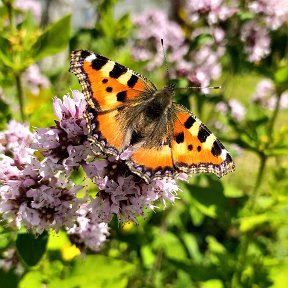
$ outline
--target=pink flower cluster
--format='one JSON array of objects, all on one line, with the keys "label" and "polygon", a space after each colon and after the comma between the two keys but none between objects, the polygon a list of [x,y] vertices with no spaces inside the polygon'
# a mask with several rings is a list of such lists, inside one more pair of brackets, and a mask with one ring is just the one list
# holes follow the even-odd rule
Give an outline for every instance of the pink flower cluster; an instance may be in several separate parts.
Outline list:
[{"label": "pink flower cluster", "polygon": [[221,113],[225,115],[230,114],[232,118],[236,121],[240,121],[244,119],[246,112],[246,110],[244,106],[236,99],[231,99],[227,102],[229,103],[221,102],[219,102],[216,106],[216,110]]},{"label": "pink flower cluster", "polygon": [[[86,108],[86,102],[83,94],[77,91],[72,91],[72,98],[66,95],[61,100],[55,97],[53,105],[55,114],[58,119],[52,127],[38,129],[34,135],[29,130],[27,126],[13,121],[8,125],[8,130],[0,134],[0,181],[2,185],[0,189],[0,212],[7,221],[19,227],[23,226],[35,233],[41,233],[45,230],[53,229],[58,232],[62,227],[66,228],[71,240],[82,249],[88,248],[95,251],[99,250],[109,234],[107,225],[115,214],[120,222],[131,221],[137,222],[136,217],[144,215],[145,208],[154,209],[156,201],[162,201],[165,206],[166,201],[174,203],[178,189],[175,179],[167,179],[155,180],[148,184],[141,178],[131,172],[125,162],[130,155],[129,148],[117,157],[101,154],[87,139],[87,126],[84,115]],[[78,199],[77,192],[84,187],[74,185],[70,179],[72,171],[78,168],[82,166],[88,177],[92,179],[97,186],[99,191],[95,197]],[[44,157],[42,161],[37,160],[33,153],[39,149]],[[186,176],[181,174],[182,180]]]},{"label": "pink flower cluster", "polygon": [[1,144],[0,148],[1,152],[0,159],[0,180],[1,184],[0,191],[0,211],[3,217],[18,227],[23,226],[36,233],[40,233],[51,228],[57,231],[64,225],[68,225],[73,220],[73,216],[79,205],[79,201],[76,197],[76,192],[82,187],[73,185],[67,178],[60,174],[56,175],[47,170],[43,161],[39,162],[34,156],[34,151],[31,147],[32,143],[32,135],[27,126],[13,121],[8,124],[8,129],[0,134]]},{"label": "pink flower cluster", "polygon": [[200,0],[198,1],[186,1],[186,5],[185,7],[188,15],[188,19],[192,22],[198,22],[199,20],[206,19],[208,24],[211,25],[215,24],[219,22],[227,20],[230,17],[237,11],[236,7],[229,6],[225,4],[223,0]]},{"label": "pink flower cluster", "polygon": [[93,221],[93,209],[89,208],[87,203],[83,203],[80,207],[77,212],[77,217],[75,222],[73,226],[67,230],[71,242],[75,244],[82,251],[88,248],[93,251],[99,251],[109,235],[109,231],[107,223],[101,222],[101,223]]},{"label": "pink flower cluster", "polygon": [[[276,92],[275,86],[272,80],[268,79],[262,79],[258,84],[256,88],[256,90],[252,97],[252,101],[257,104],[265,108],[270,110],[274,110],[277,100]],[[284,92],[280,95],[280,109],[288,109],[288,91]]]},{"label": "pink flower cluster", "polygon": [[35,19],[40,22],[42,12],[41,1],[33,0],[16,0],[14,4],[14,7],[19,9],[22,10],[27,11],[27,10],[31,11],[32,14],[34,18]]},{"label": "pink flower cluster", "polygon": [[[167,58],[168,63],[174,64],[188,52],[188,47],[184,42],[185,40],[183,32],[178,24],[169,20],[164,12],[160,11],[152,11],[133,17],[133,21],[138,30],[134,40],[135,42],[132,48],[132,55],[137,60],[148,61],[146,68],[149,72],[155,68],[162,65],[164,61],[163,47],[162,47],[160,39],[164,39],[165,50],[168,51]],[[149,47],[147,50],[147,43]]]},{"label": "pink flower cluster", "polygon": [[34,95],[38,95],[40,91],[40,88],[48,88],[50,83],[49,82],[48,78],[47,78],[41,74],[39,67],[37,64],[32,64],[32,65],[27,68],[27,69],[23,74],[23,78],[24,82]]},{"label": "pink flower cluster", "polygon": [[287,24],[288,20],[288,1],[286,0],[256,0],[258,1],[253,1],[249,3],[249,7],[250,11],[254,12],[254,13],[263,15],[265,21],[267,26],[268,27],[273,30],[277,29],[286,22]]},{"label": "pink flower cluster", "polygon": [[270,53],[270,42],[271,42],[269,34],[267,28],[259,25],[257,21],[253,20],[252,20],[245,23],[242,28],[240,37],[245,46],[244,45],[244,49],[250,62],[259,62],[259,61]]},{"label": "pink flower cluster", "polygon": [[[205,87],[209,85],[211,81],[219,78],[222,70],[221,68],[220,59],[224,52],[223,45],[220,44],[224,37],[224,32],[221,28],[212,29],[208,28],[208,31],[200,31],[200,29],[196,29],[191,37],[193,40],[203,32],[210,33],[214,40],[206,43],[192,51],[189,50],[189,46],[185,41],[184,33],[176,22],[170,21],[163,11],[152,11],[134,18],[134,23],[138,29],[132,49],[132,55],[137,60],[148,61],[145,69],[150,70],[162,66],[164,62],[164,55],[160,40],[164,38],[164,48],[167,53],[167,61],[170,67],[169,70],[170,78],[182,76],[187,78],[193,86]],[[207,92],[207,89],[202,89],[202,92]]]}]

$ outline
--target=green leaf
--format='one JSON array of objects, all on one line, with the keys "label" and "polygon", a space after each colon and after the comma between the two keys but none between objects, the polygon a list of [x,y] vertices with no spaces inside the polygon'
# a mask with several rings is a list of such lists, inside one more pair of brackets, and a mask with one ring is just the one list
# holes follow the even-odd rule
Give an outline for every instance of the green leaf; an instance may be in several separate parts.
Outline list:
[{"label": "green leaf", "polygon": [[44,58],[44,57],[52,55],[57,53],[64,49],[68,44],[70,37],[70,25],[71,15],[67,15],[62,18],[56,22],[50,24],[44,32],[40,36],[36,42],[32,47],[32,54],[34,61],[38,61]]},{"label": "green leaf", "polygon": [[135,269],[133,265],[127,262],[109,257],[100,255],[88,255],[83,259],[78,259],[69,274],[64,276],[59,279],[51,281],[48,286],[50,288],[56,288],[60,287],[64,288],[73,287],[83,288],[92,287],[96,288],[101,287],[118,288],[127,287],[129,277],[134,274]]},{"label": "green leaf", "polygon": [[268,221],[271,220],[271,215],[267,214],[263,213],[265,214],[260,214],[247,217],[242,217],[240,220],[240,228],[239,226],[240,231],[245,232],[246,232],[255,228],[256,227],[261,225],[266,222],[270,222]]},{"label": "green leaf", "polygon": [[288,81],[288,67],[286,66],[284,67],[283,67],[277,70],[274,75],[274,80],[275,78],[276,83],[280,84],[287,83]]},{"label": "green leaf", "polygon": [[201,283],[201,287],[204,288],[223,288],[224,286],[223,282],[219,279],[212,279]]},{"label": "green leaf", "polygon": [[30,266],[35,266],[40,260],[45,252],[48,239],[48,234],[45,232],[43,233],[37,237],[35,237],[35,235],[27,233],[19,233],[16,240],[16,247],[19,254],[26,264]]},{"label": "green leaf", "polygon": [[189,187],[190,193],[194,200],[192,204],[196,207],[205,215],[213,218],[225,216],[224,215],[227,210],[227,200],[223,193],[223,186],[219,180],[213,180],[211,176],[208,179],[209,182],[207,186],[187,185]]},{"label": "green leaf", "polygon": [[33,270],[24,275],[24,276],[21,280],[20,285],[19,283],[19,288],[38,287],[43,287],[44,285],[43,276],[45,275],[39,271],[33,271]]}]

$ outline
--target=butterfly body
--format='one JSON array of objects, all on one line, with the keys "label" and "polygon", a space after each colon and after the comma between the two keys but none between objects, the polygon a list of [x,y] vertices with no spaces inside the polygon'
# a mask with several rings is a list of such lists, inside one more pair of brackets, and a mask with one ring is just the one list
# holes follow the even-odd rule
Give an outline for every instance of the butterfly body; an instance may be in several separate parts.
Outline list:
[{"label": "butterfly body", "polygon": [[173,177],[182,172],[189,173],[210,172],[220,177],[234,170],[234,163],[230,155],[221,143],[209,129],[194,115],[186,108],[172,101],[175,94],[175,87],[171,84],[158,91],[154,84],[143,76],[105,57],[89,51],[81,50],[72,52],[70,69],[78,78],[89,107],[86,113],[86,117],[89,133],[89,140],[100,148],[103,152],[117,156],[127,148],[131,148],[131,157],[125,161],[131,171],[141,177],[148,183],[154,178]]}]

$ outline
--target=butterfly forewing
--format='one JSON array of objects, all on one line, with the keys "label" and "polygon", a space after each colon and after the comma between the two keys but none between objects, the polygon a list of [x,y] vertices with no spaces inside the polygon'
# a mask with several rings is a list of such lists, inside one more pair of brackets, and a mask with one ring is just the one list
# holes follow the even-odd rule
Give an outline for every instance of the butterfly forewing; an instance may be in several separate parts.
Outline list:
[{"label": "butterfly forewing", "polygon": [[134,101],[139,101],[141,98],[141,92],[154,91],[156,90],[155,86],[138,74],[118,63],[112,61],[105,57],[86,50],[78,50],[71,53],[70,71],[74,73],[78,78],[83,90],[86,99],[91,107],[98,111],[111,111]]}]

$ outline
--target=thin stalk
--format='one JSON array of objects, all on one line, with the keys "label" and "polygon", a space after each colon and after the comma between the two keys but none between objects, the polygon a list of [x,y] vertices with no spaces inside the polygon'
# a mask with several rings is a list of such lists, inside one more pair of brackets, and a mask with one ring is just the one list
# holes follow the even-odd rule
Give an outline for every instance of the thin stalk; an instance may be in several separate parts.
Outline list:
[{"label": "thin stalk", "polygon": [[24,109],[24,99],[22,83],[21,79],[21,75],[19,74],[15,74],[16,85],[17,93],[17,97],[19,105],[20,115],[22,121],[24,122],[26,118],[25,116]]},{"label": "thin stalk", "polygon": [[[17,95],[16,96],[19,104],[20,116],[22,121],[25,121],[24,104],[24,96],[21,77],[21,72],[15,70],[13,71],[16,83],[16,91]],[[16,30],[15,18],[13,6],[12,6],[11,2],[7,1],[5,1],[3,2],[7,9],[8,13],[9,20],[9,24],[11,35],[15,35],[17,31]]]},{"label": "thin stalk", "polygon": [[6,1],[4,1],[4,5],[6,6],[8,12],[9,24],[10,29],[11,33],[14,33],[16,29],[15,22],[14,11],[11,3],[10,2],[6,3]]},{"label": "thin stalk", "polygon": [[276,95],[277,96],[276,105],[274,110],[273,111],[273,115],[272,113],[271,119],[268,125],[267,132],[269,140],[269,143],[271,139],[272,141],[272,134],[275,122],[279,112],[280,108],[281,95],[278,91]]}]

